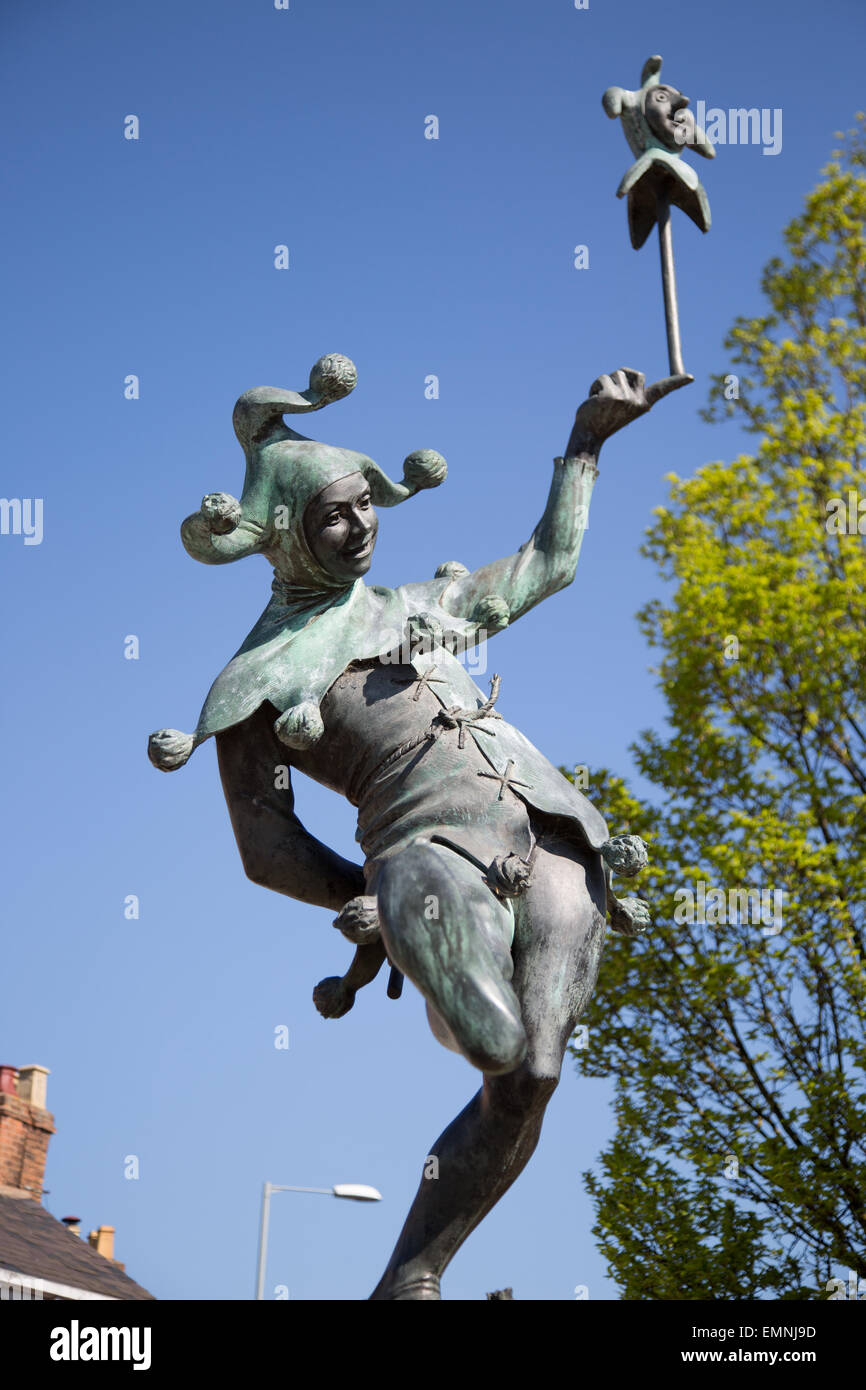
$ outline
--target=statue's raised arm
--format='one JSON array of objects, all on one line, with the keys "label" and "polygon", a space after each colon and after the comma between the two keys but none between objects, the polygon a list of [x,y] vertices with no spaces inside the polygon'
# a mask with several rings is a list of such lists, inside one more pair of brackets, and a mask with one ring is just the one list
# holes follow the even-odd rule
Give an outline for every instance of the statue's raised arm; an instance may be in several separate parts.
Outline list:
[{"label": "statue's raised arm", "polygon": [[564,456],[554,459],[554,474],[545,510],[530,539],[515,553],[453,580],[442,597],[442,607],[454,615],[467,618],[478,613],[480,603],[487,602],[494,627],[513,622],[543,599],[567,586],[574,579],[584,532],[587,526],[590,500],[598,471],[597,462],[602,442],[631,421],[648,411],[658,399],[693,380],[689,375],[669,377],[646,387],[642,373],[623,368],[610,375],[602,375],[592,384],[587,400],[580,405]]}]

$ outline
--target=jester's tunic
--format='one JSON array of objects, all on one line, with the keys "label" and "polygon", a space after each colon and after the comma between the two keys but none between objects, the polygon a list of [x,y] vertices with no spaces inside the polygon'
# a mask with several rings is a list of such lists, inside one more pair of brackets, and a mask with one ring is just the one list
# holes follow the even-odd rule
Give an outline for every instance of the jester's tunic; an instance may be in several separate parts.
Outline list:
[{"label": "jester's tunic", "polygon": [[515,728],[489,707],[489,701],[451,652],[440,648],[404,667],[375,660],[355,663],[330,688],[321,706],[325,733],[311,749],[291,753],[291,765],[347,798],[358,811],[357,838],[366,857],[368,876],[374,876],[377,865],[422,834],[449,845],[486,868],[497,855],[512,853],[528,858],[534,843],[530,813],[533,809],[571,824],[576,838],[596,850],[609,838],[606,823],[589,801]]}]

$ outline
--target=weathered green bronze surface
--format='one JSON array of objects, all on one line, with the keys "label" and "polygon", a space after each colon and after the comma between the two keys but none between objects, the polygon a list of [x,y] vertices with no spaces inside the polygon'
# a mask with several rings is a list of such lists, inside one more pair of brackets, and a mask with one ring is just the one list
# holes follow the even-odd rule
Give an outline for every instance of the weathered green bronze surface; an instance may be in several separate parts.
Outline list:
[{"label": "weathered green bronze surface", "polygon": [[[645,389],[641,374],[624,370],[599,378],[577,414],[565,456],[555,459],[548,504],[522,549],[472,572],[458,562],[443,562],[432,579],[390,589],[365,584],[379,527],[373,503],[391,506],[445,479],[445,460],[428,449],[407,457],[403,484],[394,484],[367,456],[307,439],[285,426],[282,415],[320,408],[354,387],[356,371],[348,359],[334,355],[316,363],[307,394],[259,387],[239,398],[233,422],[247,460],[241,500],[212,493],[181,527],[189,554],[210,565],[261,553],[273,566],[272,599],[237,653],[212,686],[194,734],[162,729],[150,737],[149,756],[162,771],[180,767],[198,744],[215,734],[222,781],[245,871],[261,886],[337,911],[335,924],[356,948],[346,976],[321,981],[313,996],[325,1017],[341,1017],[388,958],[394,998],[405,975],[422,991],[434,1035],[484,1074],[483,1089],[433,1146],[440,1176],[422,1181],[396,1250],[373,1298],[399,1300],[438,1299],[440,1275],[467,1234],[522,1170],[536,1143],[546,1103],[558,1081],[565,1046],[592,991],[609,911],[613,928],[631,935],[646,928],[649,913],[641,899],[615,899],[609,875],[632,875],[646,863],[642,843],[630,836],[611,838],[601,814],[507,719],[497,674],[485,694],[458,659],[573,580],[603,440],[689,379],[672,377]],[[347,797],[356,808],[363,866],[351,863],[308,833],[295,814],[289,769],[294,767]]]},{"label": "weathered green bronze surface", "polygon": [[628,220],[631,243],[637,249],[643,245],[654,225],[658,224],[670,371],[678,376],[684,373],[680,336],[670,218],[670,206],[680,207],[704,233],[710,228],[710,210],[706,193],[694,170],[680,158],[687,147],[707,158],[715,158],[715,149],[688,109],[689,99],[676,88],[660,82],[662,58],[655,54],[644,63],[639,90],[629,90],[616,86],[606,89],[601,102],[610,119],[619,117],[630,148],[637,158],[620,181],[616,196],[627,197]]},{"label": "weathered green bronze surface", "polygon": [[[315,363],[306,393],[259,386],[239,397],[232,420],[247,463],[241,499],[210,493],[180,529],[187,552],[205,564],[223,564],[258,553],[273,567],[272,597],[246,639],[211,687],[193,734],[165,728],[150,736],[149,757],[164,772],[183,766],[196,746],[214,735],[223,787],[245,872],[256,884],[328,909],[355,952],[346,975],[321,981],[312,996],[322,1016],[343,1017],[386,960],[390,963],[389,997],[399,997],[404,975],[422,992],[434,1036],[483,1073],[483,1087],[428,1151],[437,1164],[436,1181],[423,1176],[401,1236],[372,1299],[406,1301],[439,1299],[439,1278],[461,1243],[519,1175],[535,1148],[547,1103],[558,1082],[564,1051],[596,980],[607,917],[613,930],[636,936],[650,920],[643,900],[614,896],[610,875],[633,876],[647,863],[644,845],[633,835],[612,837],[599,811],[507,719],[507,685],[495,673],[486,692],[474,683],[460,659],[574,580],[603,441],[692,378],[679,371],[647,388],[640,373],[625,369],[598,378],[578,411],[564,456],[556,458],[544,514],[521,549],[473,571],[446,560],[431,578],[391,588],[365,584],[377,536],[376,506],[391,507],[446,479],[446,461],[431,449],[411,453],[396,484],[366,455],[309,439],[286,426],[284,416],[318,410],[353,390],[357,371],[347,358],[332,354]],[[667,144],[667,116],[645,110],[644,95],[612,89],[604,96],[609,114],[621,114],[638,161],[621,187],[634,196],[633,236],[643,228],[642,196],[676,160]],[[352,863],[309,834],[295,813],[290,769],[299,770],[348,799],[357,810],[361,863]],[[684,186],[701,216],[705,205],[687,177]]]}]

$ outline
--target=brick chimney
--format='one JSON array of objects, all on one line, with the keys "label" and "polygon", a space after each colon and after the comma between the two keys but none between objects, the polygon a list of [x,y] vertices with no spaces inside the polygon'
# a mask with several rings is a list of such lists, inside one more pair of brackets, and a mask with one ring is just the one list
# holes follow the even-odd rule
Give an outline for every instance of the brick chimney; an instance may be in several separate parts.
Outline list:
[{"label": "brick chimney", "polygon": [[17,1069],[0,1065],[0,1192],[12,1192],[41,1202],[47,1150],[50,1138],[55,1131],[53,1116],[45,1109],[47,1068],[34,1065]]}]

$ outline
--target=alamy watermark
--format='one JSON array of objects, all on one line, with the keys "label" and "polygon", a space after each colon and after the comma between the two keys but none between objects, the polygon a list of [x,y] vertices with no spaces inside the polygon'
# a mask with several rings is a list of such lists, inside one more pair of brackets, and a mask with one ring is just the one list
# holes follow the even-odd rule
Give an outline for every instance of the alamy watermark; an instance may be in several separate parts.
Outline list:
[{"label": "alamy watermark", "polygon": [[836,496],[825,501],[825,529],[828,534],[837,534],[866,535],[866,497],[861,497],[855,489],[848,489],[845,498]]},{"label": "alamy watermark", "polygon": [[42,543],[43,535],[43,498],[0,498],[0,535],[9,535],[24,536],[24,545],[38,545]]},{"label": "alamy watermark", "polygon": [[38,1278],[32,1278],[11,1274],[0,1280],[0,1300],[25,1301],[43,1301],[44,1295],[44,1282]]},{"label": "alamy watermark", "polygon": [[760,924],[763,936],[777,936],[782,928],[783,901],[787,890],[779,889],[731,888],[726,892],[723,888],[715,887],[702,880],[697,883],[696,888],[679,888],[674,895],[676,905],[673,915],[674,924],[698,924],[714,926]]},{"label": "alamy watermark", "polygon": [[465,657],[465,668],[471,674],[484,674],[487,669],[487,646],[488,630],[484,628],[474,628],[466,634],[448,630],[432,619],[425,619],[423,623],[412,624],[402,636],[397,630],[384,630],[382,634],[379,660],[384,665],[409,666],[419,657],[435,657],[438,652],[446,652],[455,657]]},{"label": "alamy watermark", "polygon": [[849,1269],[847,1282],[839,1278],[831,1278],[826,1284],[826,1289],[830,1296],[827,1301],[866,1301],[866,1279],[859,1278],[854,1270]]},{"label": "alamy watermark", "polygon": [[702,130],[711,145],[761,144],[763,155],[777,155],[782,150],[782,108],[731,108],[726,111],[722,108],[708,107],[703,100],[698,100],[694,108],[694,121],[678,123],[676,138],[679,145],[695,144],[697,137],[697,129]]},{"label": "alamy watermark", "polygon": [[151,1363],[152,1333],[151,1327],[99,1326],[81,1326],[79,1319],[72,1319],[70,1327],[60,1326],[52,1329],[49,1356],[54,1361],[92,1361],[131,1362],[134,1371],[150,1369]]}]

